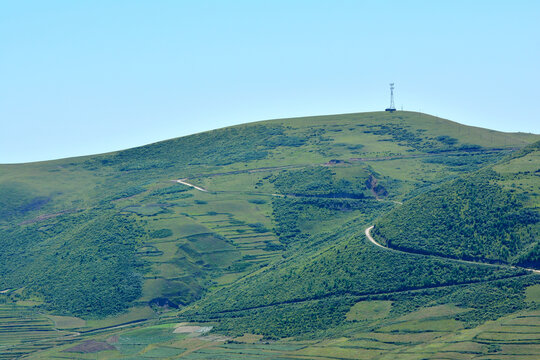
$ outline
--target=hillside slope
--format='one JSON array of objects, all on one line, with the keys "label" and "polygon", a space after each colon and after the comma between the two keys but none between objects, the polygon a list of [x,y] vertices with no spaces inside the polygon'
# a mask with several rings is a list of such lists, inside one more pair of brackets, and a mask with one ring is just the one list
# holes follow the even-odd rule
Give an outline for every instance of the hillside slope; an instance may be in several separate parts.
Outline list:
[{"label": "hillside slope", "polygon": [[540,182],[538,178],[540,171],[540,142],[536,142],[517,153],[512,155],[495,165],[443,185],[437,189],[421,195],[381,218],[374,230],[375,236],[383,241],[390,247],[423,253],[433,253],[456,258],[503,262],[540,268],[539,247],[540,213]]},{"label": "hillside slope", "polygon": [[[484,193],[496,185],[489,202],[513,222],[506,232],[521,245],[504,251],[485,245],[477,260],[502,260],[529,266],[537,258],[536,238],[530,236],[537,223],[520,226],[522,219],[533,219],[538,205],[529,188],[536,187],[534,151],[527,153],[517,151],[540,139],[538,135],[504,133],[470,127],[427,115],[409,112],[376,112],[266,121],[226,128],[108,154],[17,165],[0,165],[0,257],[7,260],[0,264],[0,303],[5,303],[11,314],[33,314],[32,320],[48,316],[75,316],[80,340],[100,338],[96,333],[115,334],[115,326],[139,326],[143,332],[149,326],[188,321],[209,324],[223,337],[254,333],[268,338],[337,336],[382,325],[379,318],[359,323],[351,322],[349,313],[356,303],[385,304],[387,322],[429,304],[467,308],[458,326],[471,326],[531,307],[523,294],[538,282],[536,277],[521,269],[504,266],[468,265],[428,256],[394,253],[375,248],[363,238],[364,229],[375,222],[378,228],[425,202],[431,209],[440,206],[437,198],[464,192],[462,183],[471,183],[467,194]],[[25,338],[1,337],[2,342],[22,354],[58,345],[58,352],[68,347],[63,341],[35,340],[33,331]],[[132,353],[118,343],[110,358],[146,353],[145,346]],[[499,176],[482,182],[469,179],[495,173]],[[470,301],[470,291],[476,291],[481,301]],[[451,245],[440,255],[455,256]],[[469,203],[456,196],[456,207]],[[145,344],[159,343],[160,337],[150,339]],[[18,341],[31,342],[32,346],[17,345]],[[477,214],[484,214],[481,202]]]}]

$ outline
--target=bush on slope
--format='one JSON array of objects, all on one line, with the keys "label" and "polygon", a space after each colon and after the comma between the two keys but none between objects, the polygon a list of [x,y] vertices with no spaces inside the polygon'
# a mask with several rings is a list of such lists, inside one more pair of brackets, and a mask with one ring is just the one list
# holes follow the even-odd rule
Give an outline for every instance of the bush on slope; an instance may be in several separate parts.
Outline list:
[{"label": "bush on slope", "polygon": [[136,242],[144,233],[133,221],[122,215],[115,215],[103,210],[62,217],[56,222],[35,224],[7,229],[0,229],[0,258],[10,260],[0,262],[0,288],[24,288],[26,293],[44,298],[47,308],[62,313],[78,315],[95,315],[102,316],[115,314],[127,308],[131,302],[140,296],[142,283],[135,254]]},{"label": "bush on slope", "polygon": [[[472,283],[523,274],[520,270],[479,265],[461,264],[453,261],[417,255],[408,255],[377,248],[366,242],[364,234],[357,231],[359,224],[350,224],[334,234],[327,234],[326,244],[334,244],[324,251],[299,254],[267,268],[256,275],[214,293],[202,300],[198,305],[182,315],[193,319],[208,320],[218,320],[223,324],[217,329],[234,332],[239,329],[254,331],[269,336],[288,336],[322,328],[321,322],[327,321],[330,327],[343,321],[342,313],[352,305],[354,297],[419,289],[429,289],[441,286]],[[273,324],[262,325],[262,317]],[[351,238],[351,233],[358,234]]]},{"label": "bush on slope", "polygon": [[533,226],[540,221],[540,216],[536,210],[524,207],[521,198],[503,188],[495,182],[498,176],[494,171],[485,170],[471,176],[451,181],[432,191],[418,196],[385,216],[377,223],[373,233],[375,238],[391,247],[415,252],[437,254],[454,258],[499,262],[516,262],[526,249],[538,241]]}]

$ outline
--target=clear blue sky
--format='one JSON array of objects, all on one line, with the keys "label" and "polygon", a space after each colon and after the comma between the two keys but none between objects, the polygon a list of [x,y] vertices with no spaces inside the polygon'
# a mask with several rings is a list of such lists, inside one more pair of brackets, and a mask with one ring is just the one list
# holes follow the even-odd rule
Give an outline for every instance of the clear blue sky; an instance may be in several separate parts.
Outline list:
[{"label": "clear blue sky", "polygon": [[540,132],[539,102],[540,64],[540,1],[386,1],[382,0],[364,1],[256,1],[135,1],[31,1],[20,0],[0,2],[0,163],[25,162],[112,151],[234,124],[274,118],[383,110],[389,103],[388,82],[396,82],[396,107],[425,112],[467,124],[504,131]]}]

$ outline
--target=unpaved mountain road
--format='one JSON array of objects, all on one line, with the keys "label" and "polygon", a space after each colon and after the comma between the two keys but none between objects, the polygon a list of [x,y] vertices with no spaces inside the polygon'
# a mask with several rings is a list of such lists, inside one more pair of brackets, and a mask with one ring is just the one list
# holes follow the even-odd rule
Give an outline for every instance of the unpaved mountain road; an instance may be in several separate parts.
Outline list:
[{"label": "unpaved mountain road", "polygon": [[[186,180],[198,178],[209,178],[213,177],[239,174],[281,170],[292,169],[302,169],[307,167],[322,166],[333,166],[328,162],[326,163],[298,164],[264,167],[213,173],[193,175],[189,178],[184,178],[172,181],[188,186],[192,187],[202,192],[209,192],[208,190],[190,183]],[[345,163],[364,162],[383,161],[403,159],[440,156],[440,153],[426,153],[424,154],[398,154],[390,156],[376,157],[349,158]],[[517,148],[507,148],[503,149],[499,148],[490,148],[486,149],[478,149],[466,151],[467,150],[443,152],[446,155],[478,154],[496,152],[511,152],[517,150]],[[290,196],[294,198],[295,194],[280,194],[252,193],[255,194],[262,195],[279,196],[277,197]],[[375,195],[377,201],[386,202],[390,202],[399,205],[403,203],[399,201],[393,200],[382,199]],[[215,193],[220,192],[224,193],[225,191],[211,191]]]},{"label": "unpaved mountain road", "polygon": [[171,181],[176,182],[187,186],[192,187],[199,191],[204,192],[215,194],[222,193],[227,193],[248,194],[257,195],[268,196],[283,197],[287,195],[272,193],[255,192],[243,191],[225,191],[221,190],[215,191],[210,191],[201,187],[197,186],[186,181],[188,179],[181,179],[179,180],[173,180]]},{"label": "unpaved mountain road", "polygon": [[521,269],[525,270],[530,271],[536,274],[540,274],[540,270],[519,267],[510,265],[496,264],[487,263],[481,262],[470,261],[458,259],[435,255],[421,254],[395,249],[384,246],[380,244],[376,241],[374,239],[371,235],[371,231],[374,227],[373,225],[365,229],[365,234],[368,240],[375,245],[386,250],[408,254],[412,254],[417,255],[434,257],[467,264],[481,265],[497,267],[508,267],[516,269]]},{"label": "unpaved mountain road", "polygon": [[195,188],[195,189],[200,191],[203,192],[207,192],[209,191],[203,188],[184,181],[188,179],[180,179],[178,180],[172,180],[174,181],[181,184],[191,187]]},{"label": "unpaved mountain road", "polygon": [[[373,225],[365,229],[365,234],[367,238],[370,242],[376,246],[390,251],[399,252],[406,254],[411,254],[425,256],[429,256],[467,264],[478,265],[482,265],[496,267],[501,267],[520,268],[525,270],[530,271],[536,274],[540,274],[540,270],[533,269],[529,268],[524,268],[510,265],[496,264],[464,260],[441,256],[435,255],[424,254],[420,254],[412,252],[408,252],[403,250],[393,249],[382,245],[375,241],[371,235],[371,231],[374,227]],[[186,181],[188,179],[180,179],[178,180],[172,180],[178,183],[194,188],[199,191],[204,192],[208,192],[208,190],[190,183]],[[291,194],[273,194],[257,193],[260,195],[278,196],[279,197],[287,196],[296,197],[295,195]],[[399,205],[403,204],[397,201],[377,199],[379,201],[389,201]],[[226,192],[224,191],[218,191],[221,192]]]},{"label": "unpaved mountain road", "polygon": [[[195,188],[197,190],[213,194],[219,194],[223,193],[236,194],[260,195],[262,196],[285,197],[297,198],[308,197],[313,197],[308,195],[296,194],[287,194],[269,193],[250,191],[242,191],[212,190],[208,190],[204,188],[197,186],[186,181],[187,179],[182,179],[178,180],[170,180],[175,182],[191,187]],[[326,197],[326,199],[349,200],[357,200],[356,198],[338,197]],[[396,203],[401,204],[400,202],[389,200],[379,199],[375,199],[378,201],[384,201]]]},{"label": "unpaved mountain road", "polygon": [[[486,148],[484,149],[447,151],[436,153],[404,154],[398,154],[387,156],[364,157],[343,159],[346,164],[350,164],[362,162],[371,162],[388,161],[406,159],[426,158],[435,157],[443,155],[448,156],[448,155],[453,156],[477,154],[496,153],[508,153],[518,150],[518,148]],[[274,166],[269,166],[249,169],[235,170],[213,173],[207,173],[195,174],[189,177],[190,179],[201,178],[207,178],[221,176],[249,173],[270,172],[278,170],[295,169],[299,169],[316,166],[339,166],[342,164],[331,164],[329,161],[324,163],[315,163],[293,164]]]}]

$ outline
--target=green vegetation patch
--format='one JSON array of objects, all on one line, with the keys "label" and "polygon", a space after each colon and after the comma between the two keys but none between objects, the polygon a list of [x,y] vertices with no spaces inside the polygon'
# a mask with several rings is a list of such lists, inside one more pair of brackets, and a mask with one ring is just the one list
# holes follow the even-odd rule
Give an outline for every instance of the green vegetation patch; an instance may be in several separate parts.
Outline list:
[{"label": "green vegetation patch", "polygon": [[364,193],[366,189],[362,181],[352,182],[343,178],[339,179],[335,177],[333,172],[329,168],[320,166],[306,168],[301,170],[291,170],[283,171],[268,180],[283,194],[290,194],[298,196],[304,196],[338,198],[345,198],[360,199],[365,197]]},{"label": "green vegetation patch", "polygon": [[188,349],[182,348],[168,347],[160,346],[159,347],[155,347],[147,351],[142,352],[140,355],[143,358],[151,358],[155,359],[176,357],[177,356],[185,352]]},{"label": "green vegetation patch", "polygon": [[454,332],[465,327],[465,323],[459,321],[454,319],[429,319],[427,320],[413,320],[402,322],[395,324],[386,326],[379,329],[379,331],[384,332],[408,332],[443,331]]},{"label": "green vegetation patch", "polygon": [[47,317],[51,319],[54,323],[55,324],[55,328],[60,329],[71,329],[82,328],[86,326],[86,321],[80,318],[75,317],[63,316],[47,315]]},{"label": "green vegetation patch", "polygon": [[46,231],[40,231],[37,224],[0,230],[0,257],[12,259],[9,263],[0,262],[0,288],[18,288],[25,287],[24,295],[40,294],[46,301],[46,307],[68,314],[81,315],[91,314],[104,316],[117,313],[127,308],[130,302],[141,295],[141,279],[138,269],[139,265],[135,257],[135,251],[138,240],[144,234],[134,221],[124,216],[103,210],[82,213],[76,216],[63,217]]},{"label": "green vegetation patch", "polygon": [[188,188],[175,184],[176,185],[166,186],[168,187],[159,188],[154,190],[149,193],[149,196],[158,196],[175,194],[184,193],[190,190],[190,188]]},{"label": "green vegetation patch", "polygon": [[392,305],[391,301],[362,301],[355,304],[349,311],[346,315],[346,319],[350,321],[354,321],[373,320],[383,318],[387,316],[390,312]]},{"label": "green vegetation patch", "polygon": [[525,294],[526,298],[526,301],[532,303],[540,304],[540,283],[536,285],[530,286],[526,288]]},{"label": "green vegetation patch", "polygon": [[155,231],[154,231],[149,234],[150,238],[155,239],[160,239],[169,237],[173,235],[173,234],[172,230],[168,229],[160,229]]},{"label": "green vegetation patch", "polygon": [[135,213],[135,214],[143,216],[152,216],[165,212],[165,209],[170,205],[166,204],[139,204],[135,205],[131,205],[124,208],[123,211]]},{"label": "green vegetation patch", "polygon": [[159,343],[167,341],[175,338],[176,337],[182,337],[173,333],[174,329],[167,327],[154,326],[150,326],[135,330],[124,333],[120,336],[118,340],[118,344],[146,344]]},{"label": "green vegetation patch", "polygon": [[140,186],[133,186],[128,188],[127,188],[111,196],[111,200],[116,201],[132,197],[138,194],[142,193],[146,191],[146,189]]},{"label": "green vegetation patch", "polygon": [[117,341],[113,344],[123,355],[136,355],[143,357],[153,357],[162,354],[162,356],[175,356],[183,352],[183,349],[177,349],[170,347],[155,347],[153,352],[152,349],[145,351],[146,347],[151,344],[166,343],[175,340],[181,339],[186,336],[183,334],[173,334],[173,328],[165,327],[145,327],[143,328],[126,332],[119,335]]},{"label": "green vegetation patch", "polygon": [[39,195],[36,190],[24,184],[16,182],[5,182],[0,184],[0,221],[7,220],[20,216],[24,216],[28,213],[40,209],[46,205],[52,199],[47,195]]},{"label": "green vegetation patch", "polygon": [[286,134],[285,129],[279,125],[245,125],[216,130],[156,143],[141,147],[125,150],[112,155],[103,155],[97,159],[88,161],[86,166],[90,168],[97,166],[113,167],[123,172],[150,171],[165,171],[189,166],[206,165],[217,165],[222,166],[241,162],[241,163],[264,159],[268,156],[268,151],[277,147],[297,147],[305,144],[305,137]]},{"label": "green vegetation patch", "polygon": [[458,179],[444,185],[437,189],[421,195],[386,215],[378,222],[373,232],[375,238],[391,247],[408,251],[437,254],[462,259],[477,259],[487,261],[517,262],[518,259],[528,247],[536,242],[535,233],[530,227],[540,222],[540,217],[537,211],[523,207],[521,200],[492,181],[497,176],[491,171],[485,171],[469,177]]},{"label": "green vegetation patch", "polygon": [[187,237],[188,240],[193,246],[197,251],[204,252],[209,252],[230,250],[235,250],[234,246],[227,242],[226,238],[218,234],[214,233],[205,233],[201,234],[192,235]]}]

